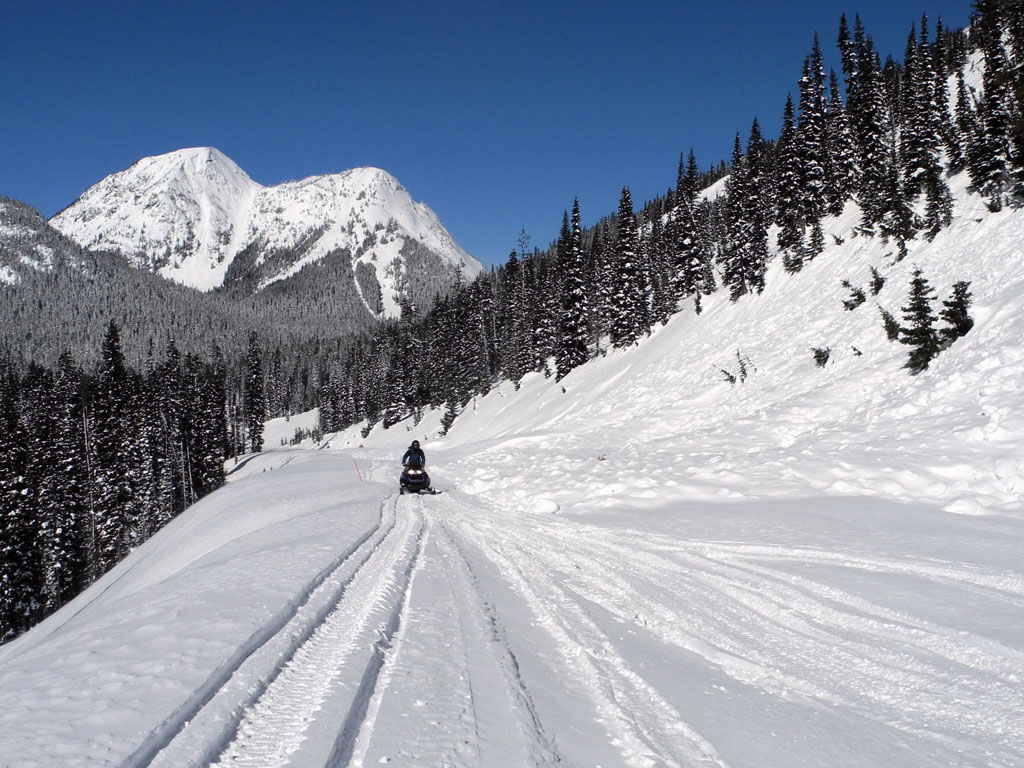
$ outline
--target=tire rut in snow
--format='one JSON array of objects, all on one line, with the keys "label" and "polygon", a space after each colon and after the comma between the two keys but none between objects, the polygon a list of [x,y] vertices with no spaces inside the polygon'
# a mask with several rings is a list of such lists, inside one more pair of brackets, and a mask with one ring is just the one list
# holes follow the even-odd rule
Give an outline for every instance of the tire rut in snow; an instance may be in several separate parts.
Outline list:
[{"label": "tire rut in snow", "polygon": [[316,575],[278,613],[262,626],[204,681],[173,714],[169,717],[121,764],[122,768],[198,765],[206,765],[224,748],[241,719],[243,711],[254,702],[324,619],[341,597],[348,583],[395,524],[394,509],[382,504],[377,523]]},{"label": "tire rut in snow", "polygon": [[394,497],[386,505],[395,515],[394,525],[346,584],[339,600],[254,703],[245,710],[232,740],[212,764],[230,766],[273,766],[326,764],[340,742],[343,754],[346,737],[357,730],[384,658],[383,652],[397,628],[409,578],[417,558],[423,526],[418,515],[397,512]]},{"label": "tire rut in snow", "polygon": [[609,733],[613,745],[628,764],[678,766],[705,765],[725,765],[712,745],[683,719],[679,713],[617,652],[611,640],[588,615],[564,584],[558,569],[552,567],[551,558],[561,562],[580,545],[579,541],[553,543],[544,541],[546,530],[523,539],[523,526],[514,526],[503,511],[481,503],[474,509],[453,497],[451,525],[494,563],[511,586],[524,598],[540,624],[552,637],[566,675],[584,686],[601,722]]},{"label": "tire rut in snow", "polygon": [[489,766],[551,766],[563,763],[543,731],[493,607],[483,599],[467,559],[432,511],[444,508],[444,503],[413,497],[401,502],[421,512],[427,522],[422,555],[412,576],[401,627],[395,636],[352,749],[341,754],[337,764],[370,765],[391,762],[403,765]]},{"label": "tire rut in snow", "polygon": [[[701,656],[739,681],[783,699],[816,700],[927,741],[940,750],[950,749],[950,737],[994,745],[999,761],[1020,761],[1024,729],[1019,713],[1024,707],[1024,665],[1019,649],[883,606],[817,578],[774,566],[792,561],[925,579],[970,594],[983,589],[986,596],[1016,607],[1022,585],[1019,574],[957,567],[955,563],[858,557],[836,552],[685,541],[544,518],[512,517],[496,509],[492,516],[464,521],[485,540],[504,530],[504,555],[519,568],[523,581],[536,581],[536,574],[549,573],[552,590],[560,590],[568,605],[588,602],[602,607],[623,622],[635,622],[665,643]],[[965,712],[962,701],[977,703]]]}]

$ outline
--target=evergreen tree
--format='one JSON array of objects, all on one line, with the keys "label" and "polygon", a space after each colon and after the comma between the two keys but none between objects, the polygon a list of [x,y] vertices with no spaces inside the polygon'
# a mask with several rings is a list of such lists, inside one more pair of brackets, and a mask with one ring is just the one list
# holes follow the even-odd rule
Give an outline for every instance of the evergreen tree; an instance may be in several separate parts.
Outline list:
[{"label": "evergreen tree", "polygon": [[631,195],[628,188],[624,187],[621,194],[618,216],[618,238],[616,242],[616,284],[612,297],[611,338],[613,345],[620,347],[627,346],[636,341],[643,332],[642,326],[646,299],[638,259],[638,237]]},{"label": "evergreen tree", "polygon": [[967,334],[974,327],[974,321],[969,314],[972,296],[969,290],[970,283],[965,281],[954,283],[952,296],[943,302],[943,308],[940,312],[940,317],[947,325],[939,331],[941,347],[945,348],[961,337]]},{"label": "evergreen tree", "polygon": [[800,271],[803,265],[803,208],[801,194],[801,168],[799,150],[797,142],[793,102],[791,96],[787,96],[782,129],[778,145],[777,213],[776,222],[780,228],[777,237],[777,246],[782,255],[783,263],[787,272],[794,273]]},{"label": "evergreen tree", "polygon": [[800,82],[800,116],[797,135],[802,171],[801,185],[803,205],[803,220],[810,225],[824,217],[827,208],[826,189],[828,184],[827,171],[829,164],[826,130],[826,104],[824,88],[824,69],[819,41],[816,34],[811,56],[805,60],[803,75]]},{"label": "evergreen tree", "polygon": [[102,348],[102,360],[93,401],[95,430],[94,437],[97,522],[97,555],[100,572],[106,572],[124,557],[131,548],[133,538],[129,518],[133,491],[133,449],[131,397],[131,382],[124,362],[118,326],[111,320]]},{"label": "evergreen tree", "polygon": [[951,168],[954,172],[962,170],[967,166],[968,159],[979,137],[979,128],[976,115],[965,84],[963,68],[957,71],[957,98],[955,108],[955,123],[960,144],[956,162],[951,164]]},{"label": "evergreen tree", "polygon": [[935,329],[936,317],[932,309],[931,302],[935,297],[934,292],[921,270],[915,268],[908,305],[902,308],[904,321],[900,330],[900,342],[911,346],[906,367],[914,374],[919,373],[927,368],[930,362],[940,351],[940,343],[938,334]]},{"label": "evergreen tree", "polygon": [[556,273],[544,260],[532,259],[531,264],[534,269],[531,294],[533,298],[533,370],[544,372],[546,376],[550,376],[549,359],[555,354],[557,339],[557,327],[559,308],[558,303],[559,293]]},{"label": "evergreen tree", "polygon": [[906,256],[907,250],[906,243],[915,236],[918,226],[918,219],[908,199],[895,150],[893,150],[885,167],[885,175],[882,186],[875,198],[877,221],[880,233],[883,237],[896,241],[900,259]]},{"label": "evergreen tree", "polygon": [[525,271],[518,258],[516,252],[512,251],[509,256],[505,272],[505,279],[507,291],[507,309],[505,322],[507,342],[504,357],[504,367],[507,377],[518,386],[523,376],[533,368],[532,331],[525,278]]},{"label": "evergreen tree", "polygon": [[949,74],[944,47],[946,34],[940,17],[937,23],[936,41],[930,52],[934,75],[933,82],[933,90],[938,128],[941,144],[946,153],[947,162],[952,172],[956,173],[963,168],[963,160],[961,139],[951,112],[948,82]]},{"label": "evergreen tree", "polygon": [[674,287],[673,294],[676,301],[696,291],[706,292],[704,281],[704,264],[708,259],[697,221],[697,166],[694,153],[691,148],[685,169],[681,155],[677,178],[676,205],[671,214],[670,241],[674,271]]},{"label": "evergreen tree", "polygon": [[254,452],[261,452],[263,444],[263,429],[266,418],[266,411],[262,362],[262,355],[257,332],[252,330],[249,337],[249,345],[246,366],[246,373],[244,395],[246,428],[249,439],[250,450]]},{"label": "evergreen tree", "polygon": [[736,301],[750,290],[747,279],[750,271],[746,260],[750,253],[748,245],[750,239],[749,230],[750,225],[746,218],[745,203],[749,198],[746,176],[746,166],[744,162],[739,133],[734,142],[731,170],[727,184],[726,193],[728,220],[728,238],[723,266],[723,280],[729,287],[731,300]]},{"label": "evergreen tree", "polygon": [[877,55],[870,37],[865,32],[859,18],[856,18],[853,44],[857,68],[850,76],[848,86],[850,93],[848,108],[858,151],[857,165],[860,170],[860,183],[856,195],[862,211],[861,227],[869,233],[881,221],[887,209],[882,192],[892,180],[891,166],[894,150],[894,134],[891,128],[890,114]]},{"label": "evergreen tree", "polygon": [[39,566],[27,472],[29,444],[19,405],[20,395],[18,378],[12,373],[0,369],[0,642],[6,641],[28,629],[39,611]]},{"label": "evergreen tree", "polygon": [[838,80],[833,70],[829,81],[830,97],[828,102],[826,119],[829,166],[828,186],[826,192],[829,214],[836,216],[840,214],[847,200],[851,198],[857,188],[858,178],[856,163],[856,148],[845,107],[840,96]]},{"label": "evergreen tree", "polygon": [[562,263],[562,305],[560,335],[557,363],[558,379],[563,378],[576,367],[586,362],[588,355],[589,329],[589,310],[585,279],[585,270],[578,198],[574,202],[568,244]]},{"label": "evergreen tree", "polygon": [[972,181],[988,200],[990,209],[995,211],[1002,208],[1005,193],[1010,180],[1009,169],[1011,154],[1011,126],[1013,122],[1014,103],[1008,86],[1010,69],[1002,39],[1002,34],[997,3],[986,3],[978,27],[985,59],[985,68],[983,78],[983,98],[978,136],[968,153],[968,169]]}]

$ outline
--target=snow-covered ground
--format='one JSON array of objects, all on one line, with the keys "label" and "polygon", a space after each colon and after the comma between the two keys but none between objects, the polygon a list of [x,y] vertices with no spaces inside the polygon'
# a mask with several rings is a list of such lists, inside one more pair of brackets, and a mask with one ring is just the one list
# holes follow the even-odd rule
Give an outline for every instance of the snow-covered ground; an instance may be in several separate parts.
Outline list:
[{"label": "snow-covered ground", "polygon": [[[915,242],[902,263],[883,242],[850,236],[855,210],[831,223],[826,252],[795,277],[772,272],[765,294],[735,303],[711,296],[699,317],[688,308],[633,349],[612,350],[560,382],[535,374],[473,402],[446,437],[438,437],[439,413],[361,438],[357,429],[287,449],[279,443],[314,422],[311,414],[269,424],[265,452],[230,466],[229,485],[187,511],[69,606],[0,651],[0,765],[507,766],[1024,766],[1024,314],[1024,214],[989,214],[958,190],[958,221],[932,243]],[[945,298],[957,280],[971,280],[976,327],[916,378],[903,370],[907,348],[886,340],[875,302],[899,315],[916,265]],[[398,458],[413,437],[422,440],[438,496],[398,496]],[[843,310],[843,278],[866,289],[873,265],[888,279],[878,296],[853,311]],[[730,386],[720,369],[739,374],[738,355],[747,362],[747,380]],[[830,364],[816,367],[812,347],[830,347]]]}]

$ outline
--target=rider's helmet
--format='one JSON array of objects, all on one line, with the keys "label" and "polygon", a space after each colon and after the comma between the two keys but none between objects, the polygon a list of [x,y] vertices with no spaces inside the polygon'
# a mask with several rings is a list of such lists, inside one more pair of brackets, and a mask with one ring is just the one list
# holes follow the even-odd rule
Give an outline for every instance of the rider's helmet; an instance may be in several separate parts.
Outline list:
[{"label": "rider's helmet", "polygon": [[411,444],[412,449],[413,448],[419,448],[420,446],[419,442],[417,440],[413,440]]}]

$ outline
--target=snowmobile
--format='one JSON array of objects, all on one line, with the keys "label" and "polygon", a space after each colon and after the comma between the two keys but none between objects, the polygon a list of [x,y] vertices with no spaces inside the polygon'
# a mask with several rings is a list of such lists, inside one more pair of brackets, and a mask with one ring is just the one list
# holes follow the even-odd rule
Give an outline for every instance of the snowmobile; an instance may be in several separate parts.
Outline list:
[{"label": "snowmobile", "polygon": [[428,493],[433,494],[437,492],[431,488],[429,476],[421,464],[417,462],[411,462],[404,467],[400,480],[400,494],[411,493]]}]

